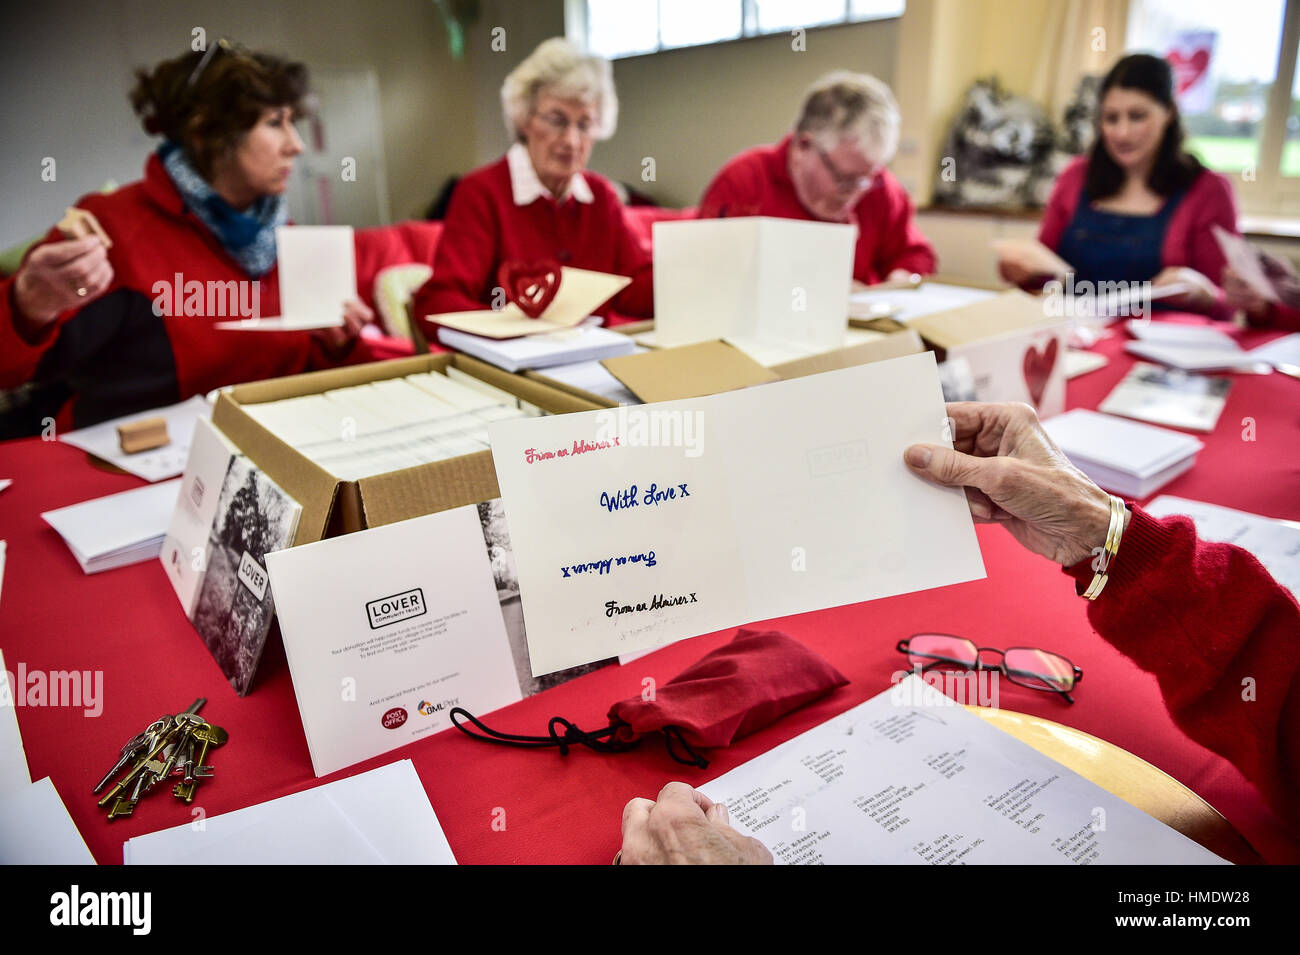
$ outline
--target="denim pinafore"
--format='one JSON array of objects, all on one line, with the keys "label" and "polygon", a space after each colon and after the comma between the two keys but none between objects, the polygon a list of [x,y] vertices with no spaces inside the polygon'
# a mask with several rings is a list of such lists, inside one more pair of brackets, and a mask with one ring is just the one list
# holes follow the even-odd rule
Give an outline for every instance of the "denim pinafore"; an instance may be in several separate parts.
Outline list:
[{"label": "denim pinafore", "polygon": [[1075,281],[1108,282],[1139,282],[1153,279],[1163,268],[1162,249],[1169,222],[1185,194],[1185,190],[1177,192],[1167,198],[1162,207],[1152,215],[1129,215],[1094,209],[1086,189],[1081,196],[1072,219],[1062,235],[1056,252],[1074,268]]}]

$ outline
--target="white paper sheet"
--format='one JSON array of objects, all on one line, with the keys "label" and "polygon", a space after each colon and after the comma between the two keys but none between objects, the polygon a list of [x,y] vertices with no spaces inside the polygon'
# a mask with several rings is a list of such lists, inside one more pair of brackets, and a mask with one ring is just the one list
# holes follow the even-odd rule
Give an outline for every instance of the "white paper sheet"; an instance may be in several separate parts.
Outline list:
[{"label": "white paper sheet", "polygon": [[19,727],[17,722],[14,689],[9,680],[8,669],[4,656],[0,652],[0,796],[16,790],[23,790],[32,784]]},{"label": "white paper sheet", "polygon": [[351,226],[320,226],[294,225],[276,228],[276,238],[281,314],[278,318],[257,316],[249,319],[216,323],[214,327],[225,330],[268,331],[303,330],[342,326],[344,302],[357,298],[354,233]]},{"label": "white paper sheet", "polygon": [[[89,452],[147,481],[154,482],[179,475],[183,472],[187,460],[195,422],[199,418],[210,419],[211,407],[202,396],[194,396],[186,401],[170,406],[125,416],[60,435],[59,440]],[[156,450],[127,454],[121,452],[116,425],[158,416],[166,418],[169,444]]]},{"label": "white paper sheet", "polygon": [[477,506],[468,506],[268,554],[267,562],[295,692],[316,775],[321,776],[451,727],[447,712],[458,704],[478,716],[522,698]]},{"label": "white paper sheet", "polygon": [[1266,362],[1272,365],[1284,364],[1296,366],[1300,366],[1300,334],[1290,334],[1277,339],[1265,345],[1253,349],[1248,352],[1249,356],[1254,360]]},{"label": "white paper sheet", "polygon": [[984,577],[973,525],[962,491],[935,486],[910,474],[902,460],[905,447],[918,442],[945,443],[946,421],[934,356],[926,353],[703,398],[497,424],[490,429],[495,465],[514,541],[533,672],[539,674],[745,623]]},{"label": "white paper sheet", "polygon": [[1224,864],[1224,860],[1177,832],[961,707],[911,674],[896,686],[701,787],[706,796],[726,804],[734,828],[767,844],[778,864]]},{"label": "white paper sheet", "polygon": [[[609,372],[599,360],[588,361],[549,367],[542,374],[547,378],[588,392],[621,404],[638,404],[642,402],[621,381]],[[642,353],[647,350],[636,345],[634,353]]]},{"label": "white paper sheet", "polygon": [[925,315],[951,310],[996,296],[998,292],[990,290],[951,285],[928,280],[916,289],[870,289],[853,293],[850,297],[850,302],[857,310],[882,303],[896,307],[898,311],[895,316],[899,321],[906,322]]},{"label": "white paper sheet", "polygon": [[1101,487],[1127,497],[1141,500],[1191,467],[1203,445],[1196,437],[1084,409],[1075,409],[1044,421],[1043,428],[1071,461]]},{"label": "white paper sheet", "polygon": [[1165,495],[1154,499],[1144,509],[1156,518],[1177,514],[1191,517],[1200,538],[1210,541],[1232,543],[1252,553],[1278,581],[1300,600],[1300,522],[1272,519],[1242,511],[1178,497]]},{"label": "white paper sheet", "polygon": [[0,492],[8,488],[8,487],[12,485],[12,479],[0,479]]},{"label": "white paper sheet", "polygon": [[1067,349],[1065,356],[1065,376],[1067,380],[1084,375],[1108,365],[1106,356],[1083,350],[1073,349]]},{"label": "white paper sheet", "polygon": [[87,574],[157,557],[177,502],[181,480],[175,479],[41,513],[41,517],[62,536]]},{"label": "white paper sheet", "polygon": [[128,840],[124,845],[124,861],[129,865],[338,864],[376,864],[409,865],[456,864],[439,822],[410,760],[403,760],[355,776],[236,811],[206,818],[202,829],[186,824]]},{"label": "white paper sheet", "polygon": [[1228,264],[1242,281],[1269,302],[1278,302],[1278,297],[1276,291],[1264,272],[1258,256],[1248,242],[1240,236],[1228,232],[1216,224],[1211,224],[1211,231],[1226,259]]},{"label": "white paper sheet", "polygon": [[[1201,371],[1224,370],[1244,372],[1254,371],[1259,362],[1248,353],[1236,347],[1230,348],[1211,345],[1171,344],[1160,342],[1134,341],[1126,343],[1125,350],[1134,355],[1187,371]],[[1264,366],[1263,371],[1268,372],[1270,368]]]},{"label": "white paper sheet", "polygon": [[790,220],[768,217],[740,217],[723,219],[665,221],[653,224],[656,343],[661,348],[731,337],[809,347],[821,352],[844,344],[856,227],[844,224]]},{"label": "white paper sheet", "polygon": [[61,799],[50,778],[46,777],[35,783],[0,794],[0,865],[94,865],[95,861]]}]

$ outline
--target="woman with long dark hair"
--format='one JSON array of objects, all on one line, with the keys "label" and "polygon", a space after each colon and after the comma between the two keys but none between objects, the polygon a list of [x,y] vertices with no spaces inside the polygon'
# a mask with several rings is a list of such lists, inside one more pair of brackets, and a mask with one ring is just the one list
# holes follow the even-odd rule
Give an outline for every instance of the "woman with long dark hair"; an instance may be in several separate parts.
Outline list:
[{"label": "woman with long dark hair", "polygon": [[[1073,267],[1075,281],[1184,283],[1190,290],[1164,301],[1172,307],[1199,311],[1226,318],[1231,314],[1220,284],[1225,261],[1212,233],[1213,224],[1236,233],[1236,209],[1228,179],[1207,169],[1184,148],[1184,133],[1175,97],[1172,70],[1166,60],[1147,54],[1131,54],[1120,59],[1104,78],[1099,91],[1095,140],[1090,152],[1069,165],[1058,178],[1040,227],[1039,239]],[[1002,275],[1017,284],[1030,284],[1035,277],[1017,263],[1002,261]]]}]

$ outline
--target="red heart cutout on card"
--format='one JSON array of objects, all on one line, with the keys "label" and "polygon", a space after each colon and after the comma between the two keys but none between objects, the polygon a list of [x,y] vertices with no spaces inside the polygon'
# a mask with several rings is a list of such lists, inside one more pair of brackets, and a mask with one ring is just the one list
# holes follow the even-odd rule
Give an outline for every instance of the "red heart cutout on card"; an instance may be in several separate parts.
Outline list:
[{"label": "red heart cutout on card", "polygon": [[516,305],[531,318],[539,318],[555,298],[561,279],[561,267],[556,261],[547,259],[534,262],[505,261],[498,269],[498,283],[504,291],[508,300]]},{"label": "red heart cutout on card", "polygon": [[1210,59],[1210,52],[1204,48],[1196,49],[1190,56],[1185,56],[1178,50],[1170,51],[1166,58],[1173,71],[1178,95],[1182,95],[1204,75],[1208,67]]},{"label": "red heart cutout on card", "polygon": [[1024,354],[1022,368],[1025,381],[1035,408],[1039,406],[1048,381],[1056,363],[1058,351],[1058,339],[1052,338],[1041,351],[1031,345]]}]

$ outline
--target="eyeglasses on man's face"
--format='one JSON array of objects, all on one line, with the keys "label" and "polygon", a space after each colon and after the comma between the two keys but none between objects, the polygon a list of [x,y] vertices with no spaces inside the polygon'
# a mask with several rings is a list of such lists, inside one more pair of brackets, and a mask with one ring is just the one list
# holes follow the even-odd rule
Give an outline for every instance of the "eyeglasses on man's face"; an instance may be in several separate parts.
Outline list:
[{"label": "eyeglasses on man's face", "polygon": [[[997,670],[1012,683],[1029,688],[1058,694],[1071,704],[1075,701],[1069,694],[1082,679],[1083,670],[1061,655],[1037,648],[1016,647],[1005,650],[977,646],[972,640],[950,634],[924,633],[899,641],[895,649],[907,655],[910,664],[924,671],[936,667],[974,671]],[[982,655],[998,654],[1002,658],[996,662],[985,660]]]},{"label": "eyeglasses on man's face", "polygon": [[812,145],[833,183],[837,192],[844,194],[849,194],[867,191],[875,185],[879,175],[879,170],[874,170],[870,175],[862,175],[842,172],[834,163],[825,149],[813,140]]}]

